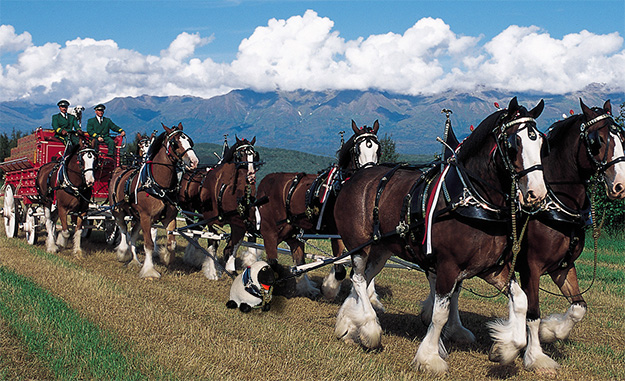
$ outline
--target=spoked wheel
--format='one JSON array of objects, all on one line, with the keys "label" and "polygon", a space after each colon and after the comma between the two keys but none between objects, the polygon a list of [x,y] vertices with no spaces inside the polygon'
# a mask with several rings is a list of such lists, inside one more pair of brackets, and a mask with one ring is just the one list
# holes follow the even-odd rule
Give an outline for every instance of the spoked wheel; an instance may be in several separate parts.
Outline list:
[{"label": "spoked wheel", "polygon": [[38,236],[37,229],[37,219],[35,216],[36,208],[32,207],[29,207],[26,213],[23,229],[25,233],[27,242],[31,245],[36,244]]},{"label": "spoked wheel", "polygon": [[105,235],[106,239],[106,243],[111,247],[116,247],[119,245],[121,238],[121,230],[114,221],[105,221],[104,226]]},{"label": "spoked wheel", "polygon": [[16,236],[18,228],[17,213],[17,204],[14,195],[14,190],[11,184],[7,184],[5,191],[3,209],[3,213],[6,236],[12,238]]}]

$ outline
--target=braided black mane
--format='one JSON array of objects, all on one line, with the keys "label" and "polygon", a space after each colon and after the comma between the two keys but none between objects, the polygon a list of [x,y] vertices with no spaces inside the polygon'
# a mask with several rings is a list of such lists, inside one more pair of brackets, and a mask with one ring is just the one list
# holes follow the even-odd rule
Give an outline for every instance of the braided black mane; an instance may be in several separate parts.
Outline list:
[{"label": "braided black mane", "polygon": [[148,160],[152,160],[156,155],[162,146],[166,136],[166,132],[162,132],[158,137],[156,137],[154,141],[150,146],[148,150],[147,155]]}]

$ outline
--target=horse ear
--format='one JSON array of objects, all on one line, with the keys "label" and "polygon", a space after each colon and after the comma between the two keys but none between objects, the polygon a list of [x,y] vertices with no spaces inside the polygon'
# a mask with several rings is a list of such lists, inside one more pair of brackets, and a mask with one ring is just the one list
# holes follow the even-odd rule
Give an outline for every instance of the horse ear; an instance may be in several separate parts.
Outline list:
[{"label": "horse ear", "polygon": [[544,101],[542,98],[535,108],[534,108],[528,113],[534,118],[538,118],[538,117],[542,112],[544,108]]},{"label": "horse ear", "polygon": [[137,132],[137,138],[139,141],[142,137],[141,133]]},{"label": "horse ear", "polygon": [[507,109],[509,114],[518,110],[519,107],[516,95],[510,102]]},{"label": "horse ear", "polygon": [[581,98],[580,99],[580,105],[583,114],[588,115],[591,111],[589,107],[585,105]]},{"label": "horse ear", "polygon": [[376,120],[373,125],[373,133],[376,134],[377,134],[377,133],[379,129],[379,122],[380,121]]},{"label": "horse ear", "polygon": [[250,143],[252,145],[254,145],[256,140],[256,136],[254,136]]},{"label": "horse ear", "polygon": [[164,128],[164,129],[168,134],[172,132],[172,129],[169,128],[165,125],[163,124],[165,123],[161,123],[163,128]]},{"label": "horse ear", "polygon": [[178,123],[180,124],[176,127],[180,130],[183,130],[183,126],[181,122]]},{"label": "horse ear", "polygon": [[603,108],[606,113],[611,115],[611,105],[610,100],[608,100],[604,103]]},{"label": "horse ear", "polygon": [[354,132],[354,133],[358,134],[360,132],[354,120],[352,118],[352,124],[351,126]]}]

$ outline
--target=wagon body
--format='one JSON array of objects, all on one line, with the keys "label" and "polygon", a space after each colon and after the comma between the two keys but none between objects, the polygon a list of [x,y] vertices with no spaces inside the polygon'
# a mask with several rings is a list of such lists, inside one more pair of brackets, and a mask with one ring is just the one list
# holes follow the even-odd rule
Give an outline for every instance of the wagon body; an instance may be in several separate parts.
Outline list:
[{"label": "wagon body", "polygon": [[[6,233],[10,237],[14,236],[20,227],[25,231],[29,242],[36,240],[35,231],[41,226],[40,221],[43,214],[36,185],[37,174],[41,167],[47,163],[60,161],[66,146],[55,137],[53,131],[39,127],[31,134],[23,137],[18,140],[17,146],[11,149],[11,154],[0,166],[0,170],[4,172],[5,181],[4,188],[4,194],[5,198],[2,212],[4,216]],[[95,181],[92,193],[92,208],[101,209],[108,199],[108,186],[114,169],[120,165],[120,152],[122,145],[122,136],[115,137],[116,152],[115,159],[108,157],[108,147],[102,143],[98,149],[99,153],[98,167],[95,172]],[[109,213],[98,213],[91,220],[97,224],[92,226],[103,226],[102,220],[112,218]]]}]

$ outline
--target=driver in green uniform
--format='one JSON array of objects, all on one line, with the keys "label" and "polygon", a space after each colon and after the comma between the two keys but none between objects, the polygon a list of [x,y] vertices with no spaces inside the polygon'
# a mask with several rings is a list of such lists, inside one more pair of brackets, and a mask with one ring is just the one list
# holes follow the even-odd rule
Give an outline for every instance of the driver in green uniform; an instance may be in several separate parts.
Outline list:
[{"label": "driver in green uniform", "polygon": [[78,144],[79,139],[75,132],[81,131],[81,129],[77,118],[73,115],[68,113],[68,106],[71,104],[66,100],[62,100],[57,103],[60,112],[52,116],[52,120],[51,125],[54,132],[54,136],[67,145],[68,141],[74,144]]},{"label": "driver in green uniform", "polygon": [[109,118],[103,116],[105,108],[104,104],[99,104],[94,108],[96,116],[88,120],[87,127],[87,132],[90,136],[107,145],[108,149],[108,156],[114,157],[115,153],[115,144],[114,140],[110,135],[111,130],[118,133],[123,137],[125,134],[124,130],[119,127]]}]

